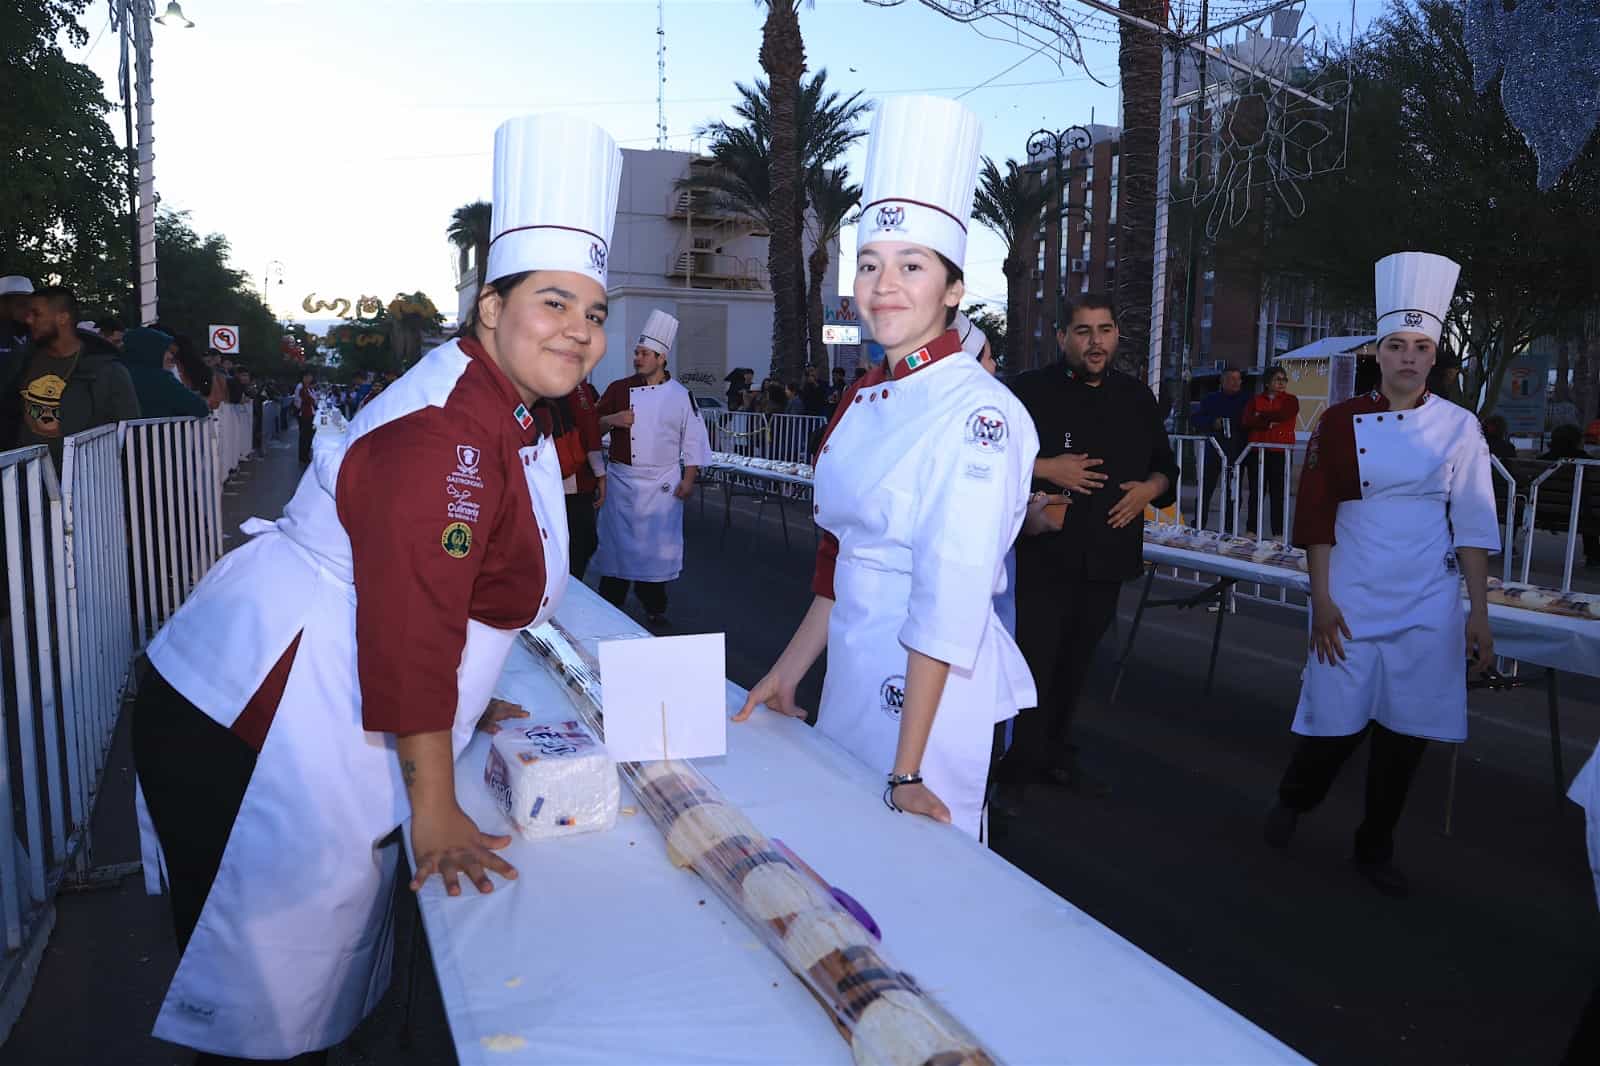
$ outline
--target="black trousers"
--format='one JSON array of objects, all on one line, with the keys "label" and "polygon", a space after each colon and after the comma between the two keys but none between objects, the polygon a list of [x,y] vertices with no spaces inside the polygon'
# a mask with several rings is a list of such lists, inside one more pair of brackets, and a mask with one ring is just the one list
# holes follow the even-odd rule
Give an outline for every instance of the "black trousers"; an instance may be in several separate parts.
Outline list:
[{"label": "black trousers", "polygon": [[312,457],[312,441],[314,433],[314,417],[300,417],[299,422],[299,460],[302,464],[309,463]]},{"label": "black trousers", "polygon": [[1354,858],[1365,863],[1387,863],[1393,856],[1393,833],[1402,810],[1408,790],[1428,741],[1395,732],[1371,721],[1363,730],[1345,737],[1300,737],[1279,787],[1279,799],[1283,805],[1302,812],[1313,810],[1325,797],[1343,764],[1368,736],[1372,737],[1366,784],[1365,816],[1355,835]]},{"label": "black trousers", "polygon": [[1251,452],[1246,462],[1249,484],[1247,499],[1248,513],[1247,529],[1258,534],[1264,534],[1264,525],[1259,523],[1258,506],[1258,487],[1261,478],[1265,477],[1265,492],[1268,505],[1273,536],[1282,537],[1283,531],[1285,453],[1279,451]]},{"label": "black trousers", "polygon": [[1075,748],[1069,741],[1071,726],[1097,647],[1115,615],[1122,584],[1117,581],[1091,580],[1083,575],[1060,575],[1027,563],[1019,556],[1017,591],[1017,639],[1038,688],[1039,706],[1022,711],[1016,719],[1011,748],[1001,761],[996,773],[997,780],[1021,784],[1031,783],[1046,767],[1069,765]]},{"label": "black trousers", "polygon": [[565,495],[569,535],[569,570],[572,577],[581,582],[591,558],[598,546],[597,521],[593,492],[576,492]]},{"label": "black trousers", "polygon": [[[137,774],[167,863],[171,907],[180,954],[187,948],[220,865],[228,839],[255,766],[257,754],[246,742],[192,705],[152,668],[143,682],[133,711],[132,742]],[[240,1059],[201,1051],[194,1062],[211,1066],[247,1062],[278,1061],[303,1066],[316,1066],[327,1061],[326,1049],[283,1060]]]},{"label": "black trousers", "polygon": [[[1200,516],[1200,526],[1211,529],[1230,530],[1232,503],[1232,476],[1224,476],[1228,469],[1207,444],[1203,446],[1207,449]],[[1212,525],[1209,520],[1214,493],[1220,480],[1223,486],[1222,505],[1223,510],[1218,525]]]},{"label": "black trousers", "polygon": [[630,585],[648,614],[656,616],[665,615],[667,607],[667,582],[630,581],[622,578],[606,576],[601,578],[599,591],[603,598],[620,608],[625,605]]}]

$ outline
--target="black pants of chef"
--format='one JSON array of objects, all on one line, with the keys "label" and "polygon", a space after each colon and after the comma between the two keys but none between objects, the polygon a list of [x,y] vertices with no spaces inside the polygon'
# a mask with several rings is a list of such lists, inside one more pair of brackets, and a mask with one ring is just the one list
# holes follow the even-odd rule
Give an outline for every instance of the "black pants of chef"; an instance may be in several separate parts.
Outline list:
[{"label": "black pants of chef", "polygon": [[303,464],[310,463],[312,456],[312,441],[314,433],[314,417],[301,416],[299,420],[299,461]]},{"label": "black pants of chef", "polygon": [[1039,706],[1023,710],[1016,719],[1011,746],[997,770],[996,779],[1009,784],[1031,784],[1049,767],[1071,768],[1075,747],[1070,741],[1070,728],[1098,646],[1114,617],[1122,585],[1120,581],[1091,580],[1085,574],[1053,575],[1026,564],[1020,556],[1017,586],[1017,640],[1038,688]]},{"label": "black pants of chef", "polygon": [[[180,954],[187,948],[220,865],[227,842],[255,765],[257,753],[242,739],[192,705],[152,668],[143,682],[133,712],[132,739],[137,775],[166,860],[172,911]],[[326,1049],[285,1060],[240,1059],[200,1051],[195,1060],[196,1066],[274,1061],[303,1066],[319,1066],[328,1060]]]},{"label": "black pants of chef", "polygon": [[1284,477],[1285,453],[1279,451],[1251,452],[1246,461],[1249,476],[1247,529],[1258,534],[1264,534],[1263,525],[1259,523],[1258,507],[1261,479],[1265,478],[1265,494],[1271,517],[1272,536],[1280,538],[1283,534],[1284,500]]},{"label": "black pants of chef", "polygon": [[667,582],[630,581],[623,578],[606,576],[601,578],[599,591],[603,598],[619,608],[624,606],[630,585],[649,616],[665,616],[667,608]]},{"label": "black pants of chef", "polygon": [[1306,813],[1321,803],[1345,762],[1369,736],[1371,744],[1366,784],[1365,816],[1355,835],[1354,858],[1361,863],[1386,864],[1393,856],[1393,833],[1402,810],[1408,790],[1427,744],[1427,739],[1400,734],[1372,721],[1364,729],[1348,736],[1328,737],[1300,737],[1279,787],[1279,800],[1284,806]]},{"label": "black pants of chef", "polygon": [[579,491],[567,494],[565,498],[569,532],[569,572],[574,579],[582,581],[591,557],[598,548],[597,519],[594,503],[594,493]]}]

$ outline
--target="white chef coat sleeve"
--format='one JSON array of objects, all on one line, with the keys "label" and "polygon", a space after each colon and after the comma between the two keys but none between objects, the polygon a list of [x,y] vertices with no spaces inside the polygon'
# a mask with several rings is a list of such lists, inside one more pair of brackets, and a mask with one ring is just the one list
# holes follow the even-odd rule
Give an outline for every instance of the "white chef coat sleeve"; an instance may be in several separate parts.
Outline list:
[{"label": "white chef coat sleeve", "polygon": [[709,464],[711,451],[705,423],[695,409],[692,397],[686,397],[685,401],[687,409],[681,435],[681,457],[684,465],[700,468]]},{"label": "white chef coat sleeve", "polygon": [[1494,494],[1494,481],[1487,444],[1475,419],[1468,419],[1453,456],[1449,494],[1449,518],[1456,547],[1484,548],[1493,553],[1501,548],[1501,541]]},{"label": "white chef coat sleeve", "polygon": [[[1038,439],[1027,411],[1010,394],[993,406],[980,400],[972,411],[962,408],[947,424],[925,438],[930,454],[922,469],[921,496],[911,540],[912,570],[908,617],[898,636],[904,646],[964,671],[972,669],[993,614],[992,600],[1005,555],[1015,541],[1024,517]],[[997,408],[1004,420],[1003,447],[997,452],[971,439],[966,424],[981,412],[991,419]]]}]

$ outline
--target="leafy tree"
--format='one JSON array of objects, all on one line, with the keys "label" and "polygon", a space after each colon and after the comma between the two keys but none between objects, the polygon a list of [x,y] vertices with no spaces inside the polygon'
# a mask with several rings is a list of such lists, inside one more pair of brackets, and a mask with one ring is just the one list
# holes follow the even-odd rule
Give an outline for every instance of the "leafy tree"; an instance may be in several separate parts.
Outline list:
[{"label": "leafy tree", "polygon": [[85,66],[67,61],[59,42],[64,38],[80,48],[89,37],[78,20],[88,0],[10,0],[0,7],[0,144],[4,144],[8,159],[0,185],[0,273],[26,274],[37,282],[58,280],[73,287],[88,306],[131,308],[129,237],[126,192],[127,161],[104,118],[110,107],[98,77]]},{"label": "leafy tree", "polygon": [[212,323],[238,325],[240,333],[240,353],[236,359],[257,373],[273,373],[282,366],[281,325],[250,284],[246,275],[229,264],[230,245],[226,237],[213,233],[201,238],[189,224],[187,213],[162,210],[156,218],[156,249],[159,286],[159,321],[164,328],[186,335],[203,349]]},{"label": "leafy tree", "polygon": [[[1050,201],[1049,178],[1027,171],[1008,158],[1004,174],[991,158],[985,157],[980,171],[972,218],[999,235],[1007,251],[1001,268],[1007,282],[1007,300],[1002,333],[1004,338],[1017,338],[1019,342],[1015,355],[1022,360],[1027,360],[1026,339],[1031,331],[1023,318],[1036,255],[1037,235],[1041,215]],[[1012,369],[1028,369],[1025,364]],[[1000,350],[996,342],[997,357]]]},{"label": "leafy tree", "polygon": [[768,161],[770,198],[769,276],[774,300],[772,370],[784,380],[796,380],[805,361],[805,291],[802,257],[804,204],[799,122],[800,82],[806,68],[805,49],[798,16],[802,0],[756,0],[766,10],[759,61],[769,80],[772,122]]},{"label": "leafy tree", "polygon": [[1027,368],[1015,365],[1009,341],[1009,313],[997,311],[982,302],[969,305],[963,312],[987,336],[993,356],[1005,372],[1017,372]]},{"label": "leafy tree", "polygon": [[1536,335],[1565,332],[1561,325],[1598,300],[1600,273],[1600,136],[1592,137],[1584,153],[1551,190],[1538,191],[1534,155],[1504,114],[1497,80],[1481,95],[1474,91],[1472,65],[1464,43],[1462,11],[1450,0],[1397,1],[1354,46],[1349,167],[1305,185],[1307,209],[1300,219],[1276,218],[1264,249],[1271,268],[1316,274],[1322,287],[1356,306],[1372,305],[1372,263],[1395,250],[1416,249],[1447,255],[1463,266],[1447,327],[1447,341],[1463,359],[1463,395],[1490,411],[1512,358]]},{"label": "leafy tree", "polygon": [[[457,208],[453,213],[446,237],[461,253],[461,271],[463,278],[468,273],[469,263],[480,270],[486,269],[492,226],[492,206],[489,202],[480,200]],[[467,256],[468,252],[472,253],[470,261]]]}]

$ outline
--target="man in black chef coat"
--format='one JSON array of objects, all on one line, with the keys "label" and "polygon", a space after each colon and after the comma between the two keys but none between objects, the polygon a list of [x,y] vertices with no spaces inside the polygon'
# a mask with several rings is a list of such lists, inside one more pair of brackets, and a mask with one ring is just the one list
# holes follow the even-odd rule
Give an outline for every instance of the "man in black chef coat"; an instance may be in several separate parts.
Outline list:
[{"label": "man in black chef coat", "polygon": [[1166,507],[1173,501],[1179,471],[1154,396],[1140,380],[1110,369],[1119,340],[1114,304],[1105,296],[1085,295],[1075,305],[1056,339],[1063,361],[1019,376],[1011,385],[1033,418],[1041,447],[1034,467],[1035,489],[1072,494],[1059,531],[1021,537],[1017,545],[1017,640],[1035,678],[1040,706],[1022,712],[1016,720],[1013,742],[995,773],[1001,788],[995,809],[1002,814],[1016,813],[1026,786],[1044,779],[1077,791],[1104,791],[1077,766],[1076,747],[1069,740],[1071,723],[1096,648],[1114,616],[1122,583],[1141,575],[1144,507]]}]

